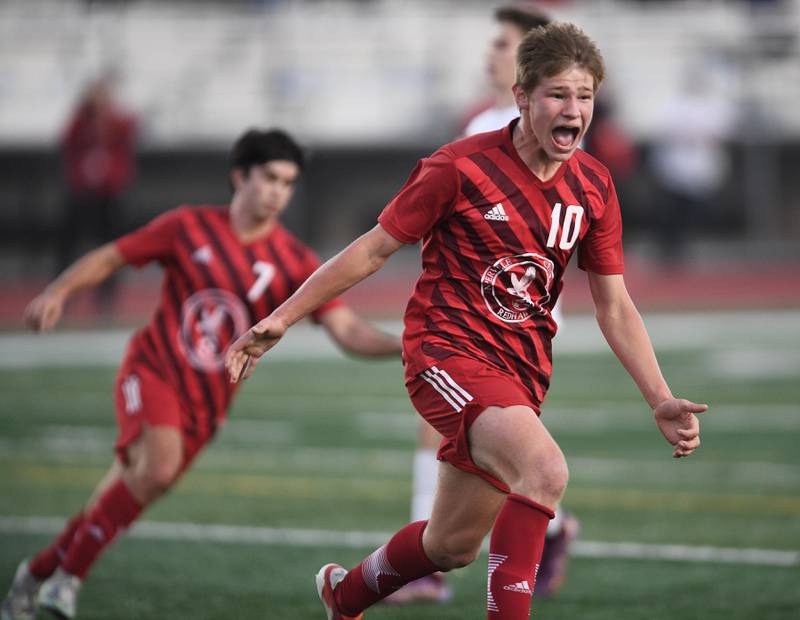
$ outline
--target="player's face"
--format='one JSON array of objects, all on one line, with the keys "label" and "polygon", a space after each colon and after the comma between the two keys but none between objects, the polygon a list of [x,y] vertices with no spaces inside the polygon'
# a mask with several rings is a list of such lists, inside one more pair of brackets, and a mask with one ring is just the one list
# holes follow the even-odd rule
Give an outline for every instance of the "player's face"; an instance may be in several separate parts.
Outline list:
[{"label": "player's face", "polygon": [[506,22],[500,22],[490,44],[486,68],[489,79],[492,85],[496,90],[506,92],[511,89],[516,80],[516,54],[517,48],[523,37],[523,33],[516,25]]},{"label": "player's face", "polygon": [[297,178],[300,172],[299,166],[294,162],[287,160],[272,160],[259,165],[252,166],[246,175],[240,171],[234,175],[234,187],[248,210],[255,218],[260,220],[279,215],[286,207],[293,194]]},{"label": "player's face", "polygon": [[594,78],[587,70],[577,65],[573,66],[552,77],[543,78],[530,94],[526,95],[518,85],[514,86],[515,97],[523,115],[527,116],[527,123],[532,131],[536,140],[548,159],[555,161],[567,161],[578,147],[591,122],[594,103]]}]

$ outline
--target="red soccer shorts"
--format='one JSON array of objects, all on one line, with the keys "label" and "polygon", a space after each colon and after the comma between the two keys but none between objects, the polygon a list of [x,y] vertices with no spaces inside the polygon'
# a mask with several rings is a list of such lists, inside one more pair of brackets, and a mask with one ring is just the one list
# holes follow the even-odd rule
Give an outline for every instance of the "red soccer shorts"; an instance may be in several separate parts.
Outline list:
[{"label": "red soccer shorts", "polygon": [[539,406],[521,384],[510,375],[477,360],[464,356],[454,355],[429,368],[415,377],[407,379],[406,386],[412,403],[421,416],[444,437],[436,457],[459,469],[479,476],[506,494],[511,491],[505,483],[474,463],[470,454],[468,439],[468,431],[477,417],[490,406],[506,407],[514,405],[524,405],[532,408],[538,415],[540,411]]},{"label": "red soccer shorts", "polygon": [[144,425],[155,426],[171,426],[181,430],[183,442],[183,460],[181,471],[185,470],[210,439],[210,435],[188,433],[183,422],[187,417],[184,411],[187,407],[169,384],[149,367],[128,357],[124,361],[118,373],[114,391],[118,433],[115,449],[122,463],[127,461],[126,448],[140,436]]}]

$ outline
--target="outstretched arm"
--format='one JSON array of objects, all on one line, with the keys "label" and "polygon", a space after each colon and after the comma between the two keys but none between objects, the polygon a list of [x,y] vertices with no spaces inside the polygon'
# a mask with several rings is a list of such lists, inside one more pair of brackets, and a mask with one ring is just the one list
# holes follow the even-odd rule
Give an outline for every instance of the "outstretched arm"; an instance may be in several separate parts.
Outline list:
[{"label": "outstretched arm", "polygon": [[231,345],[226,354],[226,365],[233,382],[251,376],[256,363],[265,352],[274,347],[288,328],[321,305],[347,290],[379,269],[391,255],[404,245],[384,230],[379,224],[372,229],[357,239],[341,252],[322,265],[299,287],[297,291],[271,314],[244,333]]},{"label": "outstretched arm", "polygon": [[64,304],[76,291],[98,285],[119,269],[126,264],[113,242],[104,245],[88,253],[79,259],[47,286],[44,291],[30,302],[25,311],[24,316],[25,323],[35,331],[48,331],[56,325],[62,315]]},{"label": "outstretched arm", "polygon": [[589,284],[596,310],[596,317],[602,333],[615,354],[634,380],[653,411],[656,424],[666,439],[674,448],[673,456],[677,458],[688,456],[700,445],[699,422],[695,414],[706,411],[709,406],[694,403],[688,400],[674,398],[661,372],[650,340],[643,322],[627,291],[622,275],[601,275],[589,272]]},{"label": "outstretched arm", "polygon": [[399,355],[402,350],[402,343],[399,337],[382,332],[369,322],[362,318],[347,306],[339,306],[327,312],[321,317],[320,321],[336,344],[345,351],[356,355],[368,357],[383,357],[395,355]]}]

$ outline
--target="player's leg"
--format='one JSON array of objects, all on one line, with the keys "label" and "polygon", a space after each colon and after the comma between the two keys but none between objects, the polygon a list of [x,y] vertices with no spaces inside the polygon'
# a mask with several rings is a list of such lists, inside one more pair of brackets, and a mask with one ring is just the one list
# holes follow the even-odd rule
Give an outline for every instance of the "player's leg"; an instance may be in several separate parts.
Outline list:
[{"label": "player's leg", "polygon": [[14,581],[2,606],[2,620],[24,620],[34,618],[38,607],[37,598],[42,583],[52,575],[59,566],[76,533],[85,520],[85,516],[101,493],[120,477],[122,466],[116,459],[95,490],[86,507],[71,517],[61,531],[49,544],[30,559],[23,560],[17,570]]},{"label": "player's leg", "polygon": [[105,548],[112,543],[116,536],[130,526],[146,507],[167,490],[175,481],[202,444],[193,441],[189,449],[185,446],[181,428],[181,405],[175,393],[161,378],[147,368],[138,367],[128,358],[120,370],[115,390],[116,411],[119,433],[116,445],[118,458],[96,490],[83,512],[84,516],[61,560],[59,567],[40,589],[38,600],[42,606],[54,609],[63,616],[70,617],[75,613],[77,595],[83,579]]},{"label": "player's leg", "polygon": [[127,448],[129,466],[123,469],[122,479],[134,499],[144,506],[149,505],[169,490],[174,484],[184,469],[184,440],[182,430],[176,426],[161,425],[155,426],[145,425],[140,439]]},{"label": "player's leg", "polygon": [[[363,610],[410,581],[437,570],[448,570],[467,565],[477,557],[482,540],[494,522],[490,551],[490,576],[487,606],[489,617],[510,620],[528,618],[536,568],[541,556],[546,528],[566,486],[567,470],[562,453],[532,409],[526,406],[488,407],[477,416],[468,432],[473,464],[489,475],[464,471],[469,465],[460,465],[461,469],[442,462],[433,513],[429,522],[419,521],[404,527],[387,543],[349,572],[334,565],[326,565],[318,577],[318,586],[333,618],[357,618]],[[511,489],[508,495],[487,481],[492,478]]]},{"label": "player's leg", "polygon": [[488,407],[473,423],[468,432],[471,459],[480,468],[506,483],[511,490],[495,522],[490,543],[489,578],[487,608],[488,617],[508,620],[529,617],[531,598],[542,553],[547,526],[565,490],[568,478],[568,469],[562,452],[532,409],[524,406]]},{"label": "player's leg", "polygon": [[180,474],[183,450],[181,431],[175,427],[165,426],[144,426],[141,435],[126,448],[127,465],[116,461],[106,477],[96,490],[85,511],[86,516],[84,522],[78,529],[60,564],[62,569],[68,573],[83,579],[100,554],[114,539],[118,533],[127,529],[145,508],[169,489]]},{"label": "player's leg", "polygon": [[460,470],[446,463],[440,463],[438,481],[433,511],[429,521],[416,521],[397,532],[388,543],[374,552],[349,572],[336,565],[325,565],[317,576],[318,591],[329,610],[329,619],[359,618],[362,611],[409,582],[436,571],[447,570],[469,564],[477,557],[483,540],[505,498],[505,494],[475,475]]},{"label": "player's leg", "polygon": [[555,516],[548,526],[544,548],[535,586],[534,598],[545,598],[554,595],[565,581],[570,545],[580,532],[580,523],[576,516],[561,506],[555,512]]},{"label": "player's leg", "polygon": [[143,422],[136,437],[120,448],[121,456],[114,463],[104,479],[97,487],[84,512],[86,516],[83,523],[78,529],[61,562],[61,567],[66,571],[83,579],[102,550],[112,542],[117,533],[125,529],[136,519],[143,509],[164,494],[176,482],[184,463],[184,450],[182,430],[174,425],[151,425]]},{"label": "player's leg", "polygon": [[122,466],[116,459],[95,489],[92,495],[84,508],[70,518],[65,526],[55,539],[48,546],[33,557],[28,564],[33,576],[40,580],[44,580],[51,575],[59,565],[77,530],[83,524],[87,511],[93,506],[100,494],[118,479],[122,470]]},{"label": "player's leg", "polygon": [[[436,504],[428,532],[425,522],[412,523],[350,573],[335,565],[327,565],[318,576],[318,588],[332,618],[358,617],[364,608],[410,580],[440,569],[446,570],[468,563],[477,553],[481,541],[499,507],[503,506],[495,528],[494,545],[505,564],[500,574],[503,578],[523,576],[510,584],[522,590],[520,604],[506,603],[504,596],[497,596],[505,618],[527,617],[536,564],[539,560],[546,527],[566,485],[566,465],[558,447],[544,428],[531,407],[516,404],[530,401],[525,391],[505,374],[471,359],[451,357],[446,362],[407,379],[409,394],[415,407],[445,438],[438,455],[449,464],[440,466],[443,475],[439,482]],[[506,547],[525,547],[504,553]],[[485,406],[493,401],[507,406]],[[425,531],[424,547],[419,537]],[[473,456],[473,442],[479,448]],[[528,588],[521,584],[529,579]]]},{"label": "player's leg", "polygon": [[83,581],[103,551],[134,522],[145,508],[163,494],[177,479],[181,470],[182,452],[182,438],[179,428],[165,426],[153,427],[145,426],[140,437],[126,448],[126,464],[117,461],[96,490],[84,512],[85,518],[75,533],[56,571],[42,585],[38,596],[39,606],[71,619],[76,613],[78,595]]},{"label": "player's leg", "polygon": [[[542,557],[536,581],[535,598],[543,598],[552,595],[559,589],[565,580],[567,563],[570,544],[578,535],[580,528],[579,522],[575,515],[560,506],[555,512],[555,516],[548,525]],[[563,297],[558,299],[551,312],[552,317],[558,325],[559,333],[564,329]]]},{"label": "player's leg", "polygon": [[435,496],[438,467],[438,462],[436,456],[442,437],[433,427],[424,420],[420,418],[417,437],[417,447],[414,458],[412,477],[412,488],[411,521],[428,519],[431,515]]}]

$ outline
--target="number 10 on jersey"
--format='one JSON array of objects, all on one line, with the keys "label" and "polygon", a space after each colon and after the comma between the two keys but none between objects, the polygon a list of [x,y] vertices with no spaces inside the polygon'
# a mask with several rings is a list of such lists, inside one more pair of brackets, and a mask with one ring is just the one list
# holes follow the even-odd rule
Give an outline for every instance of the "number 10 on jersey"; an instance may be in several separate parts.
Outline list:
[{"label": "number 10 on jersey", "polygon": [[[569,205],[566,209],[563,226],[561,226],[561,234],[558,247],[563,250],[568,250],[572,248],[578,239],[584,210],[580,205]],[[557,237],[561,219],[562,207],[562,203],[556,203],[551,214],[551,225],[546,247],[555,247]]]}]

